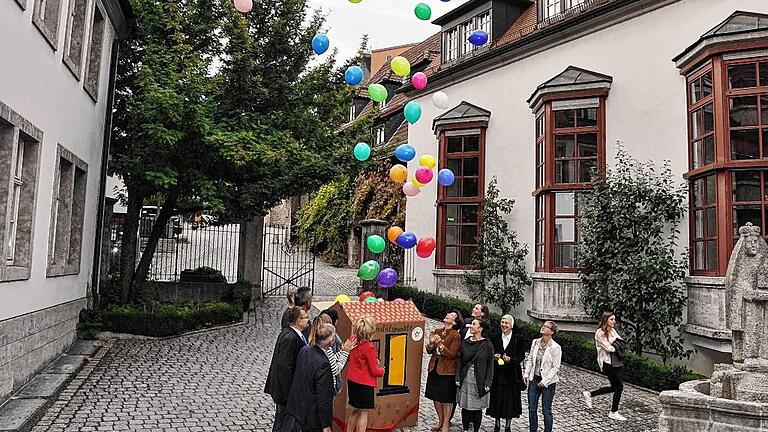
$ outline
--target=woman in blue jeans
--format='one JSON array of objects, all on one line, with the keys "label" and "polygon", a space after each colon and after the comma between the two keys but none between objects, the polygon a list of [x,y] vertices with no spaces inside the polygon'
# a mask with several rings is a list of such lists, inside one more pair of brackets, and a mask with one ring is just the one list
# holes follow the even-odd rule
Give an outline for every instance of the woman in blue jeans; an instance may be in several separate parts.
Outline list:
[{"label": "woman in blue jeans", "polygon": [[542,337],[534,340],[531,345],[530,354],[525,363],[525,370],[523,376],[525,382],[528,387],[529,425],[530,432],[536,432],[538,428],[538,409],[539,399],[541,395],[545,432],[551,432],[553,427],[552,403],[554,398],[562,354],[560,346],[552,338],[557,332],[557,324],[552,321],[546,321],[542,326],[540,332]]}]

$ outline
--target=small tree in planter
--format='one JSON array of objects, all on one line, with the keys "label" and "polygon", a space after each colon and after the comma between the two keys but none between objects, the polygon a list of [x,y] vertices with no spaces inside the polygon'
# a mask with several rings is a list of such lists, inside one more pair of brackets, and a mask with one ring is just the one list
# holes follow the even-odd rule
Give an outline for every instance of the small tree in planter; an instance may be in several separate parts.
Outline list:
[{"label": "small tree in planter", "polygon": [[516,232],[510,229],[504,215],[510,214],[514,205],[514,200],[500,197],[495,176],[489,184],[481,210],[481,231],[478,238],[478,247],[473,258],[474,271],[467,272],[464,277],[466,285],[472,295],[498,306],[503,313],[507,313],[522,302],[525,288],[532,283],[525,266],[525,258],[528,253],[528,246],[517,241]]},{"label": "small tree in planter", "polygon": [[654,351],[665,361],[673,357],[686,357],[691,353],[684,349],[680,329],[687,296],[682,284],[687,268],[687,257],[676,253],[679,236],[678,225],[686,209],[684,202],[686,194],[685,186],[674,179],[667,160],[658,174],[652,162],[642,164],[633,159],[620,147],[617,156],[617,164],[604,179],[597,176],[593,182],[594,191],[582,201],[580,230],[583,241],[578,250],[578,258],[583,286],[582,300],[587,313],[598,319],[604,310],[613,311],[623,326],[631,344],[632,351],[639,355],[645,350]]}]

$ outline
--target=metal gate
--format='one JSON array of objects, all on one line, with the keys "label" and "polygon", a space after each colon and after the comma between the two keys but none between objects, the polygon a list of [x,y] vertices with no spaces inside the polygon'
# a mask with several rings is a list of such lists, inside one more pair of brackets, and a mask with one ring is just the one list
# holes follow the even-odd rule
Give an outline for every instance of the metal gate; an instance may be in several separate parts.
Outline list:
[{"label": "metal gate", "polygon": [[310,288],[314,292],[315,255],[304,247],[300,245],[297,240],[291,238],[291,227],[279,225],[265,225],[263,237],[261,289],[261,297],[274,296],[285,296],[289,291],[305,286]]}]

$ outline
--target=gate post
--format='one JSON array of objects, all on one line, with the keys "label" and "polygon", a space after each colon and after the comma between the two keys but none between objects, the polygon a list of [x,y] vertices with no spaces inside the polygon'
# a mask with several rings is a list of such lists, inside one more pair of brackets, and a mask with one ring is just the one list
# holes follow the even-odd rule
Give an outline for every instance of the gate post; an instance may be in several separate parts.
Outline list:
[{"label": "gate post", "polygon": [[264,218],[260,215],[240,224],[238,259],[237,280],[251,283],[252,287],[252,295],[251,306],[253,307],[254,302],[257,297],[261,298],[261,278],[263,246],[263,240]]},{"label": "gate post", "polygon": [[[366,247],[367,237],[374,234],[382,236],[386,240],[386,228],[389,224],[387,221],[375,219],[369,219],[358,222],[361,228],[360,257],[360,264],[369,260],[377,260],[381,265],[384,254],[375,254]],[[375,281],[362,281],[362,292],[367,291],[373,291],[377,293],[377,297],[382,297],[380,294],[384,293],[383,299],[389,296],[386,294],[388,290],[380,289],[375,288]]]}]

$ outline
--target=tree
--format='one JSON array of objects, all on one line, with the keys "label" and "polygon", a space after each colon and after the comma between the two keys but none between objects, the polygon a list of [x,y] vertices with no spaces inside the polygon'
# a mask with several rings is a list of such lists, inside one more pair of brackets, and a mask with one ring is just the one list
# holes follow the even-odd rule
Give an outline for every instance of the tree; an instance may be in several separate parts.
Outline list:
[{"label": "tree", "polygon": [[686,303],[686,295],[682,282],[687,270],[687,254],[677,254],[678,226],[685,211],[686,187],[674,179],[667,160],[658,174],[653,162],[642,164],[633,159],[620,146],[615,167],[609,171],[606,178],[595,177],[592,194],[578,198],[583,217],[579,226],[583,241],[577,252],[583,286],[582,300],[587,313],[598,319],[605,309],[614,312],[628,335],[632,350],[639,355],[645,350],[655,351],[666,362],[667,358],[688,356],[680,336],[683,310]]},{"label": "tree", "polygon": [[495,176],[489,184],[481,208],[481,231],[478,237],[478,247],[473,257],[474,271],[465,274],[465,283],[474,297],[482,299],[498,306],[503,313],[507,313],[522,302],[525,288],[532,283],[525,266],[525,258],[528,253],[528,246],[517,241],[516,231],[510,229],[504,217],[512,212],[514,200],[500,197]]}]

